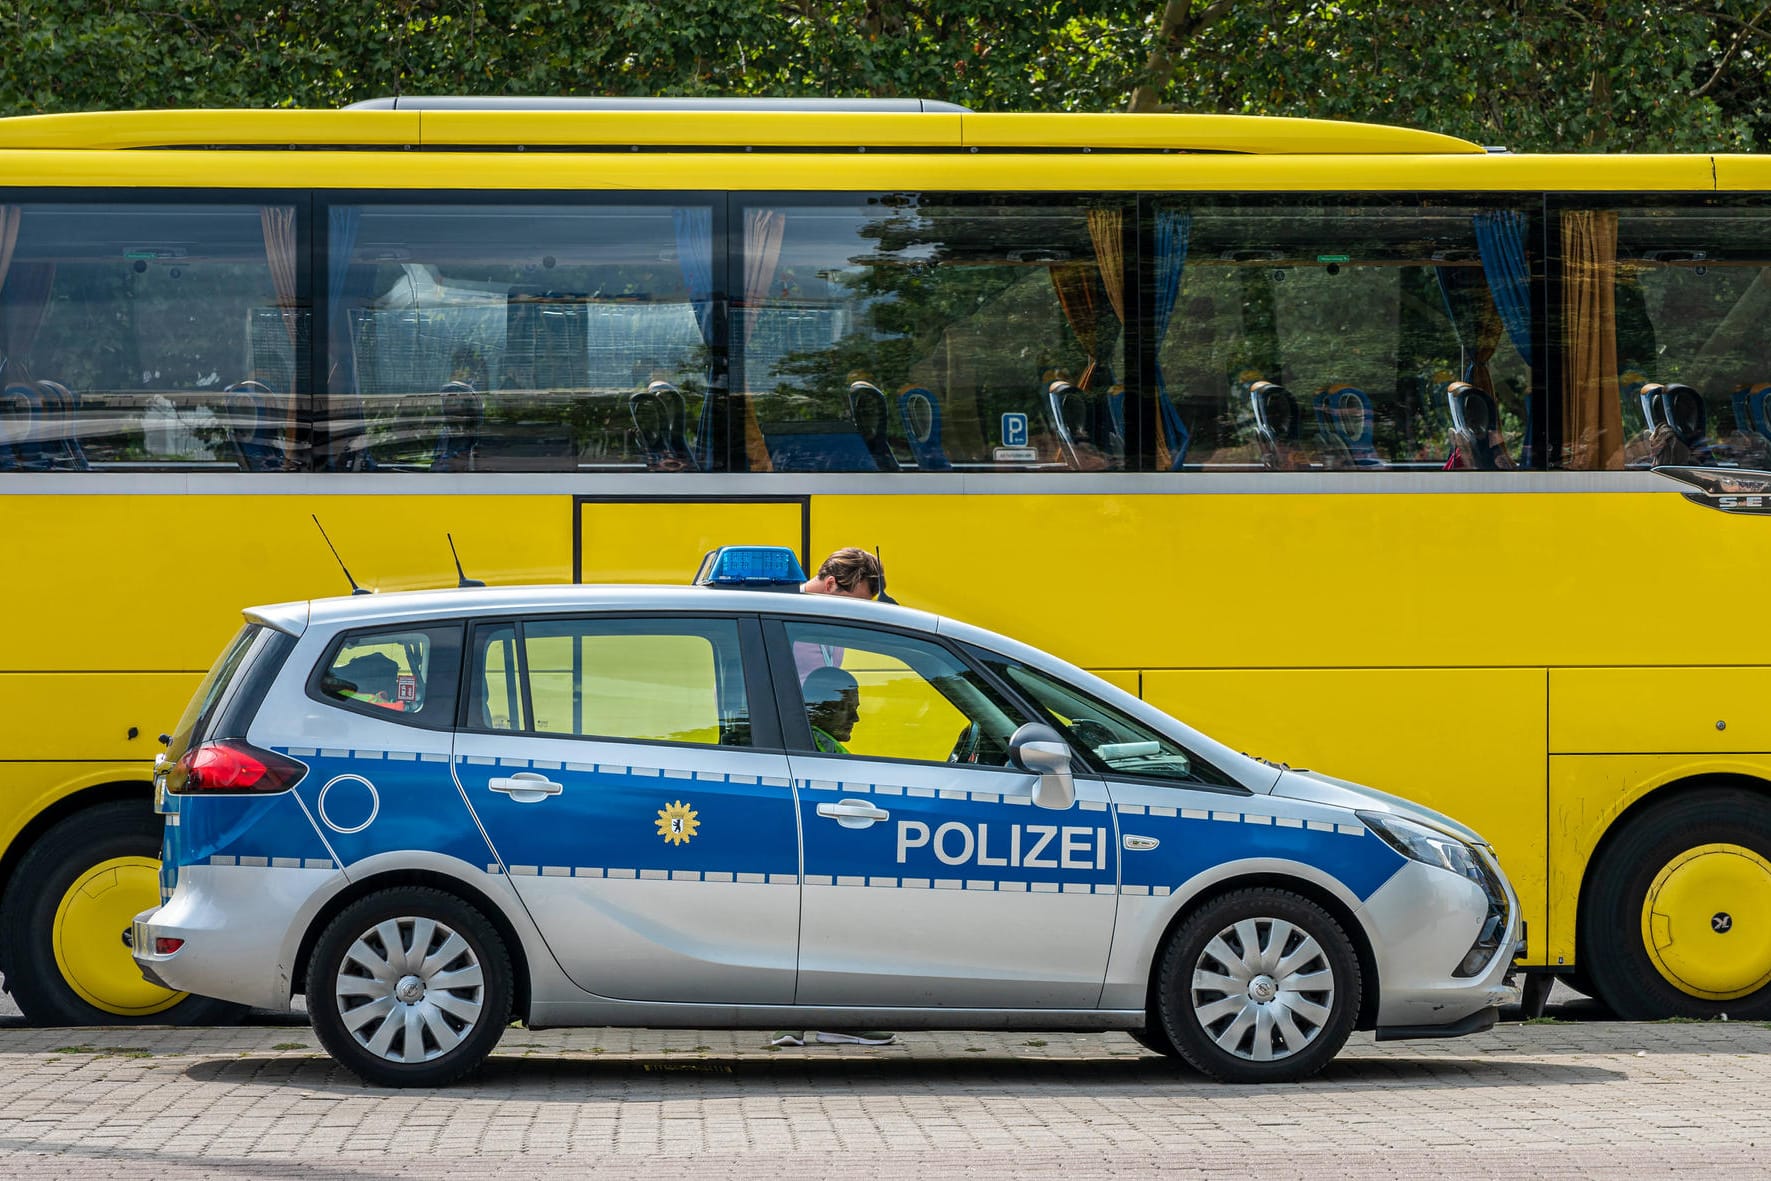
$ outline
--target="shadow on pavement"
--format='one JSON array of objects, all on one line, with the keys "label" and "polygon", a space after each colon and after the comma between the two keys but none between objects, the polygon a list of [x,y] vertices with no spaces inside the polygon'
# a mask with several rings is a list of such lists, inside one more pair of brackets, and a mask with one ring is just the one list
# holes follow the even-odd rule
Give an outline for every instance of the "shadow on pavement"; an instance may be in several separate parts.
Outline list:
[{"label": "shadow on pavement", "polygon": [[[631,1100],[727,1097],[829,1095],[833,1087],[849,1093],[918,1091],[1002,1095],[1006,1089],[1071,1085],[1098,1096],[1118,1089],[1132,1095],[1189,1094],[1226,1097],[1248,1093],[1249,1089],[1221,1086],[1170,1060],[1153,1056],[1086,1059],[975,1057],[906,1057],[844,1051],[825,1057],[615,1056],[538,1058],[495,1055],[479,1072],[446,1092],[456,1098],[515,1098],[576,1103],[595,1098]],[[1520,1082],[1523,1073],[1534,1083],[1599,1084],[1621,1079],[1622,1073],[1602,1066],[1548,1063],[1524,1067],[1507,1059],[1437,1055],[1412,1059],[1342,1057],[1306,1086],[1342,1089],[1445,1088]],[[327,1057],[249,1057],[193,1063],[184,1073],[194,1081],[300,1087],[340,1096],[389,1093],[366,1086]]]}]

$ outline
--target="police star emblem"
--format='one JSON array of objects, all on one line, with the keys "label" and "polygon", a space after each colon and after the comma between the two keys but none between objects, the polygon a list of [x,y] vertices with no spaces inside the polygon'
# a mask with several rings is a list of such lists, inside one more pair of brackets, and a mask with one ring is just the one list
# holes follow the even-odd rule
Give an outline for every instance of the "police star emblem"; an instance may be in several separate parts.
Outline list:
[{"label": "police star emblem", "polygon": [[657,812],[658,818],[655,822],[662,839],[669,843],[680,846],[688,842],[697,832],[699,825],[696,811],[689,805],[680,800],[669,804]]}]

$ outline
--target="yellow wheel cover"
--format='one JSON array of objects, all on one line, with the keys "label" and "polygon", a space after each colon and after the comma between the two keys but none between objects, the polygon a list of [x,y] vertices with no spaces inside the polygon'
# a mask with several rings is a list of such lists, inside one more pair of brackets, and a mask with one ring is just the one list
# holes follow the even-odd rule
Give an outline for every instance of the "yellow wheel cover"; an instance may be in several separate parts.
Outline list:
[{"label": "yellow wheel cover", "polygon": [[128,856],[108,859],[89,867],[75,880],[60,900],[53,925],[53,947],[57,967],[72,990],[88,1004],[113,1015],[137,1017],[152,1015],[170,1008],[186,997],[143,980],[123,937],[137,914],[159,904],[159,863],[151,858]]},{"label": "yellow wheel cover", "polygon": [[1642,909],[1642,938],[1649,958],[1662,977],[1687,995],[1719,1002],[1747,995],[1771,982],[1771,863],[1754,851],[1737,845],[1717,843],[1691,848],[1677,855],[1659,871],[1648,890]]}]

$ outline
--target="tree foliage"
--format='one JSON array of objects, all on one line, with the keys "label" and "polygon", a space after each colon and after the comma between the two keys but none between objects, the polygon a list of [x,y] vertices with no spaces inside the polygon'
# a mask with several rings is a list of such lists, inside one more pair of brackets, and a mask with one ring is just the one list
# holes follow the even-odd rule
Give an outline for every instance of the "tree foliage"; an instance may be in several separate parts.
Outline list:
[{"label": "tree foliage", "polygon": [[1556,0],[1344,0],[347,0],[15,0],[0,9],[0,114],[157,107],[333,106],[393,94],[915,96],[948,100],[982,110],[1168,110],[1351,118],[1424,127],[1520,150],[1743,150],[1771,141],[1771,103],[1765,92],[1771,5],[1743,0]]}]

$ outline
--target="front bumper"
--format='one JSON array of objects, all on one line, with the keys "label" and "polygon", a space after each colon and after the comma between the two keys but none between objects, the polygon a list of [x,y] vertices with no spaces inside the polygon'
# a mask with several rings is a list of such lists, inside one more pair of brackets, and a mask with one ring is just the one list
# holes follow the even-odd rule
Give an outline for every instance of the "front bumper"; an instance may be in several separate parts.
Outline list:
[{"label": "front bumper", "polygon": [[1381,992],[1375,1025],[1381,1038],[1454,1037],[1490,1027],[1496,1008],[1518,1002],[1521,991],[1507,981],[1514,955],[1523,938],[1516,897],[1503,878],[1498,879],[1507,910],[1506,931],[1490,961],[1472,977],[1453,976],[1490,917],[1489,899],[1480,886],[1454,873],[1410,861],[1368,899],[1361,916],[1370,932]]}]

